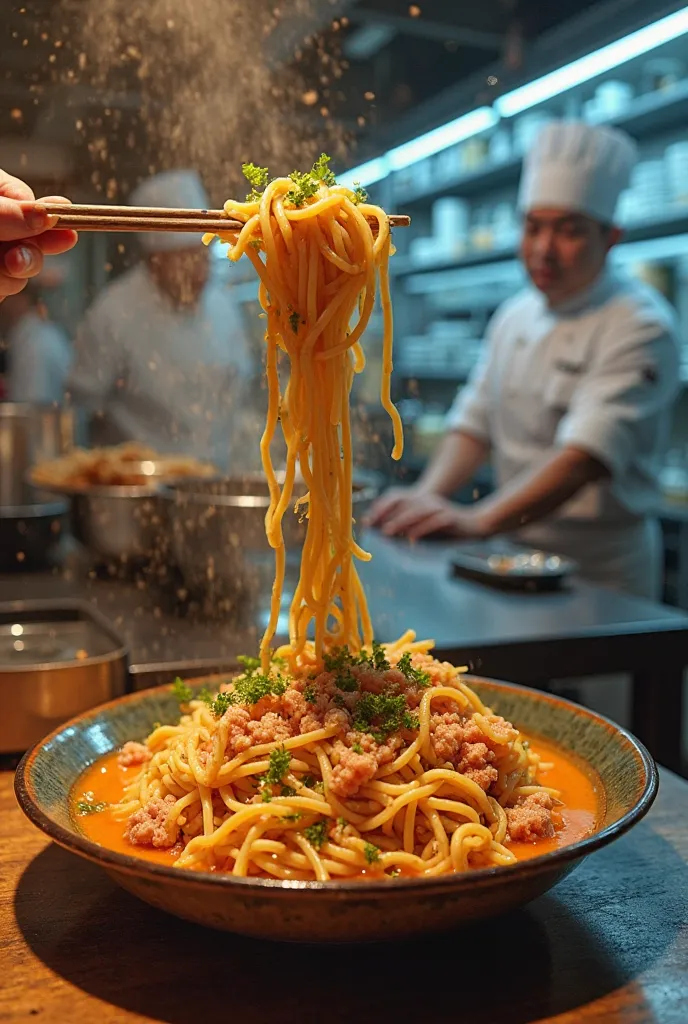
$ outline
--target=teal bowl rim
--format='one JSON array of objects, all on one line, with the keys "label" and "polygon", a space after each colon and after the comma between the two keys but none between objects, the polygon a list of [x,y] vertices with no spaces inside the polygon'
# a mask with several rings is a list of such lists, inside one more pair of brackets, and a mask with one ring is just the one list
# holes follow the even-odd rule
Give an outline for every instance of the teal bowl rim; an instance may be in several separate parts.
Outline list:
[{"label": "teal bowl rim", "polygon": [[106,869],[194,886],[236,889],[237,893],[279,897],[279,894],[325,892],[333,896],[409,892],[421,894],[430,890],[456,891],[488,887],[495,882],[524,879],[549,871],[559,872],[591,853],[605,846],[626,832],[645,816],[654,802],[659,786],[659,776],[656,764],[644,745],[628,731],[605,717],[566,699],[521,685],[472,676],[471,679],[497,692],[514,690],[528,693],[529,699],[548,704],[565,706],[572,715],[593,720],[627,743],[629,755],[636,758],[644,778],[643,790],[638,800],[615,822],[574,843],[514,864],[478,869],[468,873],[450,873],[429,878],[401,878],[376,881],[330,881],[326,882],[251,878],[193,870],[182,870],[111,850],[76,832],[71,831],[50,818],[32,792],[30,771],[43,746],[68,729],[78,727],[85,719],[126,703],[136,703],[162,691],[171,691],[171,685],[144,690],[122,696],[84,712],[61,725],[27,751],[18,765],[15,776],[15,793],[21,809],[30,821],[60,846],[100,865]]}]

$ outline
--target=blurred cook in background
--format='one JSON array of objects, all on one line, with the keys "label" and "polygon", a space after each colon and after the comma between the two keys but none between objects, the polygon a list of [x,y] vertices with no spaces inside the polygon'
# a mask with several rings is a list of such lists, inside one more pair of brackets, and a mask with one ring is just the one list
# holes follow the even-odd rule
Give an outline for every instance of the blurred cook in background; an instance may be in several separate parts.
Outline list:
[{"label": "blurred cook in background", "polygon": [[7,387],[7,397],[10,401],[43,404],[62,404],[72,353],[70,340],[63,328],[51,320],[43,299],[47,290],[61,284],[62,274],[44,269],[37,277],[29,281],[20,293],[6,297],[0,306],[0,334],[7,349],[9,368]]},{"label": "blurred cook in background", "polygon": [[[91,306],[78,333],[73,366],[68,385],[73,402],[90,415],[90,442],[99,445],[135,440],[165,453],[178,452],[212,461],[223,470],[242,471],[258,443],[255,431],[257,367],[252,358],[239,311],[228,288],[212,278],[209,251],[197,236],[183,233],[156,232],[140,234],[143,260],[106,287]],[[130,196],[130,205],[173,208],[207,208],[210,202],[196,171],[176,170],[160,174],[142,183]]]},{"label": "blurred cook in background", "polygon": [[[500,307],[488,328],[484,356],[467,387],[460,392],[447,418],[448,431],[431,463],[415,487],[387,492],[372,510],[371,521],[387,533],[419,537],[438,532],[461,538],[481,538],[514,531],[521,542],[575,558],[584,577],[631,593],[657,598],[661,595],[662,546],[659,525],[653,517],[659,500],[658,475],[668,442],[671,404],[679,386],[679,347],[672,308],[652,289],[607,267],[607,256],[621,234],[614,221],[618,197],[627,184],[636,156],[635,145],[625,133],[575,122],[554,122],[545,128],[525,161],[519,202],[524,218],[520,255],[533,285]],[[470,480],[491,453],[495,473],[496,493],[470,506],[454,504],[448,498]]]}]

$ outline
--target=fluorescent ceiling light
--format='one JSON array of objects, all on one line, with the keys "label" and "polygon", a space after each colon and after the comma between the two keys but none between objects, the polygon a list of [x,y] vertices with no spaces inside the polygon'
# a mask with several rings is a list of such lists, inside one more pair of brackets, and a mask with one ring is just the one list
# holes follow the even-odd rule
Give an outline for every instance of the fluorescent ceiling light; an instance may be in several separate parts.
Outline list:
[{"label": "fluorescent ceiling light", "polygon": [[357,166],[340,175],[336,175],[338,183],[352,189],[356,183],[364,187],[371,185],[378,181],[383,179],[388,175],[390,170],[386,155],[380,157]]},{"label": "fluorescent ceiling light", "polygon": [[481,107],[387,152],[380,157],[353,168],[342,175],[338,176],[339,183],[352,188],[355,182],[365,187],[385,178],[391,171],[401,169],[492,127],[499,119],[498,115],[491,107]]},{"label": "fluorescent ceiling light", "polygon": [[371,58],[387,45],[396,36],[396,31],[388,25],[371,23],[357,29],[344,41],[344,55],[349,59],[364,61]]},{"label": "fluorescent ceiling light", "polygon": [[387,155],[390,170],[399,170],[494,126],[500,118],[492,107],[481,107],[467,113],[458,118],[389,151]]},{"label": "fluorescent ceiling light", "polygon": [[505,94],[495,102],[495,107],[501,116],[508,117],[515,115],[610,70],[663,44],[688,33],[688,6],[662,19],[514,90]]}]

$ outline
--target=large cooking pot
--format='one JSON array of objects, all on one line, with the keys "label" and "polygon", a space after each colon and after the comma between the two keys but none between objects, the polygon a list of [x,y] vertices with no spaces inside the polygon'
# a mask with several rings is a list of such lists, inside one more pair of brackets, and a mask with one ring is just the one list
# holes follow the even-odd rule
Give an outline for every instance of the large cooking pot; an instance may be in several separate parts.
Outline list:
[{"label": "large cooking pot", "polygon": [[19,506],[25,503],[25,479],[30,468],[38,462],[60,456],[72,447],[74,434],[73,414],[71,410],[57,407],[5,402],[0,402],[0,505]]},{"label": "large cooking pot", "polygon": [[[261,474],[207,481],[184,481],[165,491],[168,500],[173,556],[189,588],[223,604],[228,609],[238,601],[247,601],[252,605],[269,600],[274,574],[274,555],[265,535],[265,515],[270,502],[267,482]],[[294,500],[283,518],[283,533],[287,550],[287,589],[295,577],[306,532],[306,522],[293,513]],[[373,478],[354,482],[353,518],[359,523],[379,491]],[[293,500],[306,491],[305,485],[296,483]]]},{"label": "large cooking pot", "polygon": [[54,497],[49,501],[25,485],[25,492],[19,505],[0,504],[0,573],[44,570],[50,568],[68,521],[69,504],[65,499]]}]

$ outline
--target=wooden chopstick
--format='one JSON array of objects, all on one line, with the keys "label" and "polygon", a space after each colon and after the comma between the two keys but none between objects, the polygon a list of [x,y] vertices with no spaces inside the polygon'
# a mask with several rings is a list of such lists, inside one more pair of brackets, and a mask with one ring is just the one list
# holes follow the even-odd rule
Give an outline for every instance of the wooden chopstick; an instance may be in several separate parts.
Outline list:
[{"label": "wooden chopstick", "polygon": [[[73,205],[38,203],[39,207],[50,215],[60,217],[56,227],[73,229],[79,231],[132,232],[164,231],[193,233],[218,232],[236,233],[242,229],[244,223],[230,218],[221,210],[206,210],[130,207],[99,205]],[[390,215],[389,222],[391,227],[405,227],[410,225],[410,217],[406,215]]]}]

